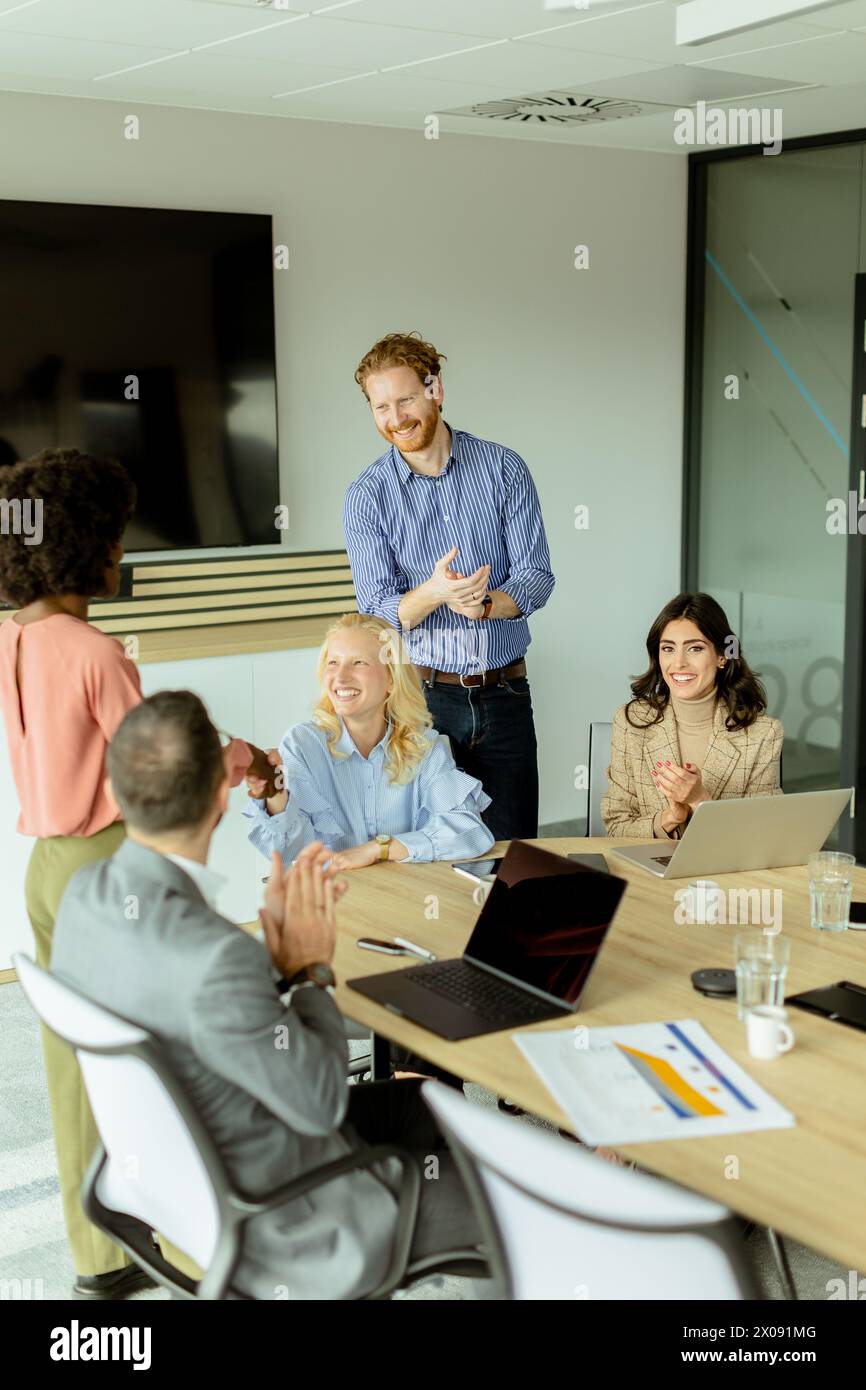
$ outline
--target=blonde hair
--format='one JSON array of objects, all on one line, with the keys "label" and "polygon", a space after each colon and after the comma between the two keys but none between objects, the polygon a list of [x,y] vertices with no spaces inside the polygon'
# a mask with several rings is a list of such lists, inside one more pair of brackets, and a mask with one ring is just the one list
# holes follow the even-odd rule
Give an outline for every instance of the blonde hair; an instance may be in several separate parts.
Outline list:
[{"label": "blonde hair", "polygon": [[379,660],[389,668],[393,684],[384,704],[384,715],[392,726],[385,763],[390,782],[404,785],[414,779],[430,748],[429,731],[432,726],[432,719],[425,701],[418,672],[409,657],[400,633],[384,620],[371,615],[351,613],[343,616],[328,629],[318,658],[317,671],[321,694],[313,712],[314,722],[326,732],[328,749],[333,758],[346,757],[335,748],[342,734],[341,722],[324,687],[324,681],[329,646],[333,638],[341,632],[361,630],[375,635],[380,643]]}]

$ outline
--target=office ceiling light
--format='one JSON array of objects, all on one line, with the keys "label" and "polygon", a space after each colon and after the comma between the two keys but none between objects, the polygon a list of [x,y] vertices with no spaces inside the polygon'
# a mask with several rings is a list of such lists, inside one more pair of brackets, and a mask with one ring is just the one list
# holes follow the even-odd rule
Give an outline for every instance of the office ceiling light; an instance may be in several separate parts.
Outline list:
[{"label": "office ceiling light", "polygon": [[688,0],[679,4],[676,13],[676,41],[678,45],[698,45],[785,20],[790,20],[816,11],[829,9],[837,4],[839,0]]},{"label": "office ceiling light", "polygon": [[468,106],[441,111],[442,115],[461,116],[509,122],[515,124],[540,124],[564,126],[600,123],[658,113],[668,109],[667,104],[642,102],[595,96],[567,90],[556,90],[519,97],[484,101]]}]

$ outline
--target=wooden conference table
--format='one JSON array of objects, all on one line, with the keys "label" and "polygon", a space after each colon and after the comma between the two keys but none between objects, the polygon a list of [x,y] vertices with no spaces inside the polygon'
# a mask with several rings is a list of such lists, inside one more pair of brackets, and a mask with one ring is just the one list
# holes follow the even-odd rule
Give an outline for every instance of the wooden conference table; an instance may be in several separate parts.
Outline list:
[{"label": "wooden conference table", "polygon": [[[696,993],[689,979],[695,969],[711,966],[732,967],[735,925],[675,925],[674,894],[686,880],[663,881],[611,854],[611,840],[568,838],[532,842],[560,853],[591,851],[604,853],[610,870],[627,881],[628,885],[577,1014],[534,1026],[532,1030],[697,1019],[724,1050],[796,1117],[796,1128],[616,1147],[644,1169],[669,1177],[866,1275],[866,1033],[794,1009],[789,1012],[797,1040],[793,1052],[768,1063],[750,1058],[734,1000],[714,1000]],[[390,957],[356,948],[357,938],[403,936],[445,958],[462,954],[479,909],[473,898],[473,884],[444,863],[407,865],[392,862],[351,873],[349,890],[338,907],[337,1001],[345,1015],[470,1081],[474,1081],[560,1127],[571,1130],[569,1120],[511,1040],[511,1030],[454,1043],[443,1040],[346,987],[346,979],[418,963],[407,957]],[[820,933],[810,928],[806,866],[780,870],[713,876],[722,888],[782,889],[782,933],[792,942],[786,994],[847,979],[866,985],[866,932]],[[866,869],[855,869],[854,899],[866,900]],[[738,1160],[739,1177],[731,1178],[731,1155]]]}]

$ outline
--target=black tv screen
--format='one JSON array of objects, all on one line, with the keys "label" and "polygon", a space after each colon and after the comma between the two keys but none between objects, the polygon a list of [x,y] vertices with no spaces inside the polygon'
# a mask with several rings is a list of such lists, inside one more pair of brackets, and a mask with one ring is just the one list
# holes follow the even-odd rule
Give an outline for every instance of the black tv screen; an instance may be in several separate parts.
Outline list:
[{"label": "black tv screen", "polygon": [[270,216],[0,200],[0,464],[31,456],[46,447],[73,447],[120,460],[137,483],[138,508],[123,542],[128,552],[278,543],[274,512],[279,502],[277,448],[272,233]]}]

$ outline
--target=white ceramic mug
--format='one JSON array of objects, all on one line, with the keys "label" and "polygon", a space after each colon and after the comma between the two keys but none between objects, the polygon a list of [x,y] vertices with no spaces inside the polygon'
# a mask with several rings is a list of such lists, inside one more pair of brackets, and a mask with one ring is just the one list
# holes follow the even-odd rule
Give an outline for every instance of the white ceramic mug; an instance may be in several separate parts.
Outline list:
[{"label": "white ceramic mug", "polygon": [[790,1051],[794,1044],[795,1039],[794,1034],[787,1022],[787,1012],[783,1008],[768,1006],[759,1006],[748,1011],[746,1019],[747,1037],[749,1051],[752,1056],[765,1060],[775,1059],[779,1054]]},{"label": "white ceramic mug", "polygon": [[683,897],[683,904],[693,922],[697,924],[717,924],[721,917],[723,921],[724,894],[720,885],[715,881],[704,879],[690,881]]}]

